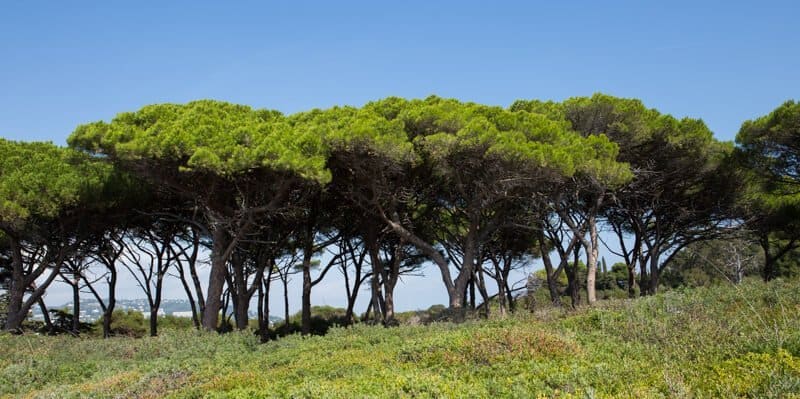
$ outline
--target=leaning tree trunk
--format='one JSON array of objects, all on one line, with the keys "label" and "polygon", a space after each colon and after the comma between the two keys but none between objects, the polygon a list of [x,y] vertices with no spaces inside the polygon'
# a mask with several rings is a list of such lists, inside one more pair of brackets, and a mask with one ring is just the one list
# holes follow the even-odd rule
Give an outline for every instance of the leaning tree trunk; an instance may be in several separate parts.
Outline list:
[{"label": "leaning tree trunk", "polygon": [[[24,264],[20,242],[13,237],[9,237],[12,258],[11,260],[12,268],[11,283],[8,292],[9,302],[8,302],[6,323],[4,327],[5,331],[21,332],[22,325],[31,308],[43,295],[45,291],[54,280],[59,273],[64,256],[63,249],[54,258],[46,254],[41,264],[37,266],[32,274],[25,276],[24,271]],[[55,259],[52,270],[45,280],[31,291],[27,300],[25,300],[25,293],[35,283],[37,278],[41,276],[52,259]]]},{"label": "leaning tree trunk", "polygon": [[46,305],[43,300],[44,299],[39,298],[37,302],[43,315],[43,316],[47,330],[50,332],[54,331],[54,327],[51,320],[49,313],[48,314],[49,311],[46,306]]},{"label": "leaning tree trunk", "polygon": [[449,264],[442,254],[432,245],[414,234],[402,226],[399,220],[399,216],[395,213],[392,220],[382,214],[382,216],[389,227],[402,239],[413,245],[435,263],[439,269],[446,289],[449,297],[449,305],[451,309],[462,309],[464,301],[463,289],[465,285],[459,288],[450,275]]},{"label": "leaning tree trunk", "polygon": [[486,287],[485,280],[482,267],[477,267],[475,271],[476,277],[476,281],[477,287],[482,299],[484,309],[484,317],[489,318],[490,314],[490,298]]},{"label": "leaning tree trunk", "polygon": [[542,258],[546,274],[546,281],[548,288],[550,297],[553,305],[560,308],[562,304],[558,289],[555,272],[553,266],[545,241],[544,230],[539,230],[539,234],[538,238],[540,253],[542,254]]}]

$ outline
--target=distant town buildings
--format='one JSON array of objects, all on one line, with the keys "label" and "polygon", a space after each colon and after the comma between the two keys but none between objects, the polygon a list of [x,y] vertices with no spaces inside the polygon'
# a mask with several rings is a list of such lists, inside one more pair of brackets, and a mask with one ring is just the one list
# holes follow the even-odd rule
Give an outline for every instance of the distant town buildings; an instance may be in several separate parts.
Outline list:
[{"label": "distant town buildings", "polygon": [[[168,299],[162,301],[158,314],[160,316],[172,315],[170,316],[192,318],[191,306],[187,300],[175,299]],[[84,299],[80,303],[79,319],[84,322],[93,322],[101,318],[103,314],[102,306],[95,299]],[[149,318],[150,314],[150,307],[147,299],[118,299],[116,303],[116,310],[131,310],[141,312],[145,318]],[[32,320],[43,320],[44,318],[39,307],[34,306],[31,311],[30,316]],[[61,306],[52,307],[49,309],[60,309],[72,313],[73,303],[68,303]],[[250,315],[255,317],[255,314]]]}]

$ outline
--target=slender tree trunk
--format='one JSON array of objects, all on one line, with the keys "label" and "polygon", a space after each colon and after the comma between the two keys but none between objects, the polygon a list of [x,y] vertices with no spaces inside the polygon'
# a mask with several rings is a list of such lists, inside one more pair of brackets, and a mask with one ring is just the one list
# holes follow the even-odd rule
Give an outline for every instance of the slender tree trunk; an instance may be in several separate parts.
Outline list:
[{"label": "slender tree trunk", "polygon": [[648,289],[650,295],[655,295],[658,290],[660,273],[659,269],[660,251],[660,244],[656,244],[650,249],[651,253],[649,257],[650,263],[650,278],[649,291]]},{"label": "slender tree trunk", "polygon": [[270,260],[267,265],[268,271],[266,278],[261,278],[258,287],[258,316],[259,334],[262,338],[262,342],[267,340],[269,331],[269,296],[270,286],[272,279],[272,274],[274,270],[274,264],[272,260]]},{"label": "slender tree trunk", "polygon": [[302,335],[309,335],[311,332],[311,296],[312,284],[310,272],[311,266],[313,247],[313,240],[310,236],[310,231],[307,238],[306,245],[304,249],[302,267],[303,286],[302,291],[301,331]]},{"label": "slender tree trunk", "polygon": [[192,293],[189,285],[185,277],[184,271],[182,266],[179,266],[179,276],[190,306],[192,317],[193,324],[196,329],[200,329],[200,321],[198,317],[197,307],[196,302]]},{"label": "slender tree trunk", "polygon": [[464,298],[463,293],[463,287],[457,287],[451,276],[448,262],[434,246],[426,242],[403,227],[399,220],[399,216],[395,213],[392,219],[382,215],[388,226],[401,238],[413,245],[435,263],[439,269],[446,289],[449,297],[449,304],[451,309],[459,309],[463,307]]},{"label": "slender tree trunk", "polygon": [[163,251],[159,256],[157,263],[157,271],[155,291],[155,297],[153,305],[151,308],[151,319],[150,323],[151,327],[151,336],[155,337],[158,333],[158,312],[160,309],[162,299],[163,285],[163,279],[167,271],[168,263],[164,264],[160,257],[163,255]]},{"label": "slender tree trunk", "polygon": [[593,214],[589,219],[590,241],[589,239],[590,246],[586,248],[587,256],[587,298],[589,305],[593,305],[597,301],[596,290],[596,284],[597,264],[599,252],[598,249],[598,236],[596,218]]},{"label": "slender tree trunk", "polygon": [[473,274],[473,277],[468,281],[469,305],[470,309],[474,311],[476,306],[476,294],[475,279]]},{"label": "slender tree trunk", "polygon": [[372,308],[375,313],[374,321],[385,320],[385,313],[381,311],[382,309],[380,302],[383,295],[381,291],[381,276],[385,275],[383,264],[380,258],[377,233],[374,231],[370,231],[365,236],[365,243],[369,254],[372,271],[372,277],[370,281]]},{"label": "slender tree trunk", "polygon": [[481,296],[483,304],[484,310],[484,317],[489,318],[491,312],[490,307],[490,298],[485,284],[485,280],[482,267],[477,267],[475,271],[476,277],[475,279],[477,284],[478,291]]},{"label": "slender tree trunk", "polygon": [[257,304],[258,333],[260,338],[262,342],[266,342],[268,338],[268,320],[266,315],[265,317],[265,310],[264,287],[265,282],[260,280],[257,290],[258,306]]},{"label": "slender tree trunk", "polygon": [[284,305],[284,324],[286,327],[288,333],[290,318],[289,303],[288,280],[288,276],[285,276],[285,278],[282,278],[283,291]]},{"label": "slender tree trunk", "polygon": [[70,284],[72,288],[73,294],[73,309],[72,332],[75,334],[79,334],[80,330],[80,283],[79,276],[76,272],[76,276]]},{"label": "slender tree trunk", "polygon": [[357,300],[359,291],[362,283],[363,283],[363,278],[357,273],[350,295],[348,297],[348,302],[345,316],[349,323],[351,324],[355,322],[354,308]]},{"label": "slender tree trunk", "polygon": [[492,262],[494,266],[497,278],[498,294],[497,294],[499,305],[499,313],[501,317],[507,316],[505,288],[507,287],[504,280],[504,276],[501,271],[500,265],[498,260],[492,258]]},{"label": "slender tree trunk", "polygon": [[37,302],[43,315],[44,320],[48,331],[52,332],[54,329],[49,313],[49,311],[46,306],[46,305],[41,297]]},{"label": "slender tree trunk", "polygon": [[505,291],[507,299],[508,306],[508,310],[512,313],[516,311],[516,301],[508,281],[508,273],[507,271],[503,278],[505,287]]},{"label": "slender tree trunk", "polygon": [[103,315],[103,330],[104,338],[109,338],[112,334],[112,318],[116,303],[116,288],[117,276],[116,267],[109,269],[110,274],[108,282],[108,290],[109,296],[107,305]]},{"label": "slender tree trunk", "polygon": [[759,241],[761,247],[764,253],[765,262],[764,263],[764,267],[761,274],[764,281],[767,282],[773,279],[775,275],[775,258],[771,255],[771,251],[769,238],[769,234],[761,234]]},{"label": "slender tree trunk", "polygon": [[561,298],[559,293],[555,274],[551,259],[549,255],[550,251],[548,251],[546,244],[544,232],[540,230],[539,233],[539,246],[547,278],[546,284],[547,283],[549,292],[553,305],[558,307],[562,306]]},{"label": "slender tree trunk", "polygon": [[578,270],[580,247],[575,245],[574,254],[574,259],[571,267],[567,268],[567,273],[571,303],[572,308],[578,307],[580,303],[580,284],[578,278]]},{"label": "slender tree trunk", "polygon": [[640,285],[640,296],[644,296],[648,295],[649,291],[649,286],[650,282],[649,277],[647,260],[647,256],[641,255],[639,259],[640,277],[639,275],[640,282],[639,287]]},{"label": "slender tree trunk", "polygon": [[372,309],[374,304],[374,299],[375,298],[371,297],[363,316],[362,321],[363,322],[368,322],[371,316]]}]

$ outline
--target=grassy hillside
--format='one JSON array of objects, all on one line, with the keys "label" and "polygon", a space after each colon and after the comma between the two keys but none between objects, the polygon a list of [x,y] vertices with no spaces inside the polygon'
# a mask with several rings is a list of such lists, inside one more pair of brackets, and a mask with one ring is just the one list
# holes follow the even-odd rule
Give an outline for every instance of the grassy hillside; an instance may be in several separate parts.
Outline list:
[{"label": "grassy hillside", "polygon": [[778,281],[768,284],[750,280],[738,287],[723,286],[672,292],[633,301],[623,300],[607,301],[596,308],[569,313],[551,309],[500,320],[392,328],[360,326],[348,329],[333,329],[327,336],[307,338],[293,336],[261,345],[253,334],[237,333],[220,336],[189,331],[165,331],[159,338],[98,340],[66,337],[0,336],[0,397],[64,398],[91,397],[251,398],[284,397],[332,398],[371,397],[638,397],[800,397],[800,282]]}]

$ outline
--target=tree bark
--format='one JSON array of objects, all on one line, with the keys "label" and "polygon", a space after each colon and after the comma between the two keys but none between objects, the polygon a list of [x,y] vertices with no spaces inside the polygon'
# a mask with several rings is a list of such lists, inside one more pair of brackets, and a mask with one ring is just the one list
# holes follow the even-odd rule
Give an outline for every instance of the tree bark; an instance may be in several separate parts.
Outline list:
[{"label": "tree bark", "polygon": [[80,331],[80,275],[76,273],[73,282],[70,284],[72,288],[73,294],[73,313],[72,328],[72,332],[77,335]]},{"label": "tree bark", "polygon": [[[236,328],[241,331],[248,327],[249,317],[248,313],[250,300],[248,293],[247,279],[244,274],[244,260],[243,256],[232,255],[230,264],[233,272],[233,279],[234,285],[230,288],[233,290],[232,297],[234,300],[234,316],[236,324]],[[259,277],[257,281],[261,279]]]},{"label": "tree bark", "polygon": [[590,238],[589,242],[590,246],[586,248],[587,256],[587,298],[589,305],[593,305],[597,301],[596,290],[596,284],[597,264],[599,252],[598,245],[598,237],[596,217],[592,215],[588,219]]},{"label": "tree bark", "polygon": [[[12,278],[9,293],[9,302],[5,330],[15,332],[21,332],[22,324],[28,314],[32,305],[38,301],[59,273],[65,253],[65,249],[60,247],[58,254],[54,255],[48,251],[40,260],[39,266],[32,267],[32,271],[25,276],[21,245],[17,238],[8,235],[10,243],[12,256]],[[25,293],[45,271],[49,264],[52,268],[50,274],[38,287],[33,288],[27,300],[25,300]]]},{"label": "tree bark", "polygon": [[376,321],[385,319],[385,315],[380,304],[382,296],[380,279],[385,274],[379,253],[377,232],[371,231],[365,235],[365,243],[369,254],[372,273],[372,277],[370,281],[371,293],[372,309],[374,312]]},{"label": "tree bark", "polygon": [[203,328],[209,331],[216,331],[219,323],[219,313],[222,307],[222,295],[225,282],[226,266],[227,260],[226,251],[229,244],[228,235],[221,226],[216,226],[213,232],[213,241],[211,255],[211,268],[205,305],[202,322]]},{"label": "tree bark", "polygon": [[43,315],[43,316],[47,330],[52,332],[54,329],[49,313],[49,311],[46,306],[46,305],[41,297],[37,302]]},{"label": "tree bark", "polygon": [[306,244],[303,251],[302,272],[302,288],[301,331],[301,335],[309,335],[311,332],[311,295],[312,285],[310,272],[313,253],[313,238],[309,237],[312,234],[309,232],[306,238]]}]

